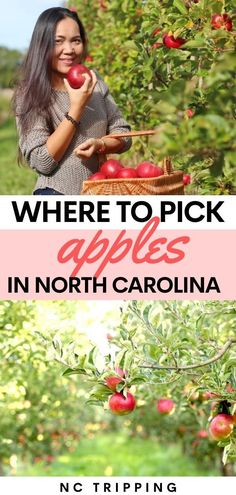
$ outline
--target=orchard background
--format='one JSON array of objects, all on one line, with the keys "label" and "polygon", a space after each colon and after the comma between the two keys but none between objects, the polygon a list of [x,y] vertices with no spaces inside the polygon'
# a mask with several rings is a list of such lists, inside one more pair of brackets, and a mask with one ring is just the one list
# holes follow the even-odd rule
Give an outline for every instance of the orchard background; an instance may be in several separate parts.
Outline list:
[{"label": "orchard background", "polygon": [[[209,429],[214,418],[223,413],[235,418],[236,394],[236,302],[140,302],[77,302],[71,301],[27,302],[1,301],[0,306],[0,348],[1,356],[0,379],[0,407],[1,423],[0,466],[2,475],[144,475],[188,476],[235,475],[236,435],[235,426],[225,439],[218,441],[212,438]],[[125,397],[129,392],[135,399],[137,407],[126,415],[115,415],[110,408],[110,398],[117,392]],[[162,414],[157,407],[158,401],[163,398],[171,400],[174,406],[167,414]],[[116,390],[111,390],[111,377],[118,379]]]},{"label": "orchard background", "polygon": [[[236,14],[234,0],[180,0],[168,1],[148,0],[144,1],[90,0],[86,2],[71,0],[67,6],[76,10],[83,21],[88,33],[89,45],[89,55],[88,64],[98,70],[108,84],[111,91],[133,129],[159,129],[156,138],[135,138],[132,149],[123,160],[128,164],[136,165],[142,158],[157,162],[167,156],[172,156],[175,169],[181,169],[191,174],[192,185],[186,188],[186,193],[203,194],[224,194],[235,193],[236,179],[236,153],[235,142],[236,134],[235,109],[236,98],[235,77],[236,63],[235,52]],[[227,14],[234,20],[232,30],[212,28],[211,20],[214,13]],[[163,42],[164,33],[172,33],[175,38],[182,38],[187,42],[178,49],[166,47]]]},{"label": "orchard background", "polygon": [[[126,166],[133,166],[145,159],[158,163],[166,156],[172,157],[174,168],[191,175],[191,184],[186,187],[186,194],[235,194],[236,190],[236,141],[235,108],[236,100],[235,77],[236,70],[235,43],[236,21],[234,0],[148,0],[144,1],[126,0],[71,0],[64,5],[77,11],[87,30],[89,41],[89,55],[85,64],[98,70],[109,86],[111,92],[133,129],[159,129],[155,138],[134,138],[132,149],[121,158]],[[0,187],[0,194],[30,194],[35,180],[34,174],[26,168],[19,168],[16,164],[17,138],[13,118],[6,109],[7,92],[1,92],[0,137],[2,142],[1,165],[3,172]],[[23,54],[2,48],[2,58],[0,64],[0,87],[4,89],[10,85],[15,74],[14,70],[21,61]],[[179,48],[168,48],[162,40],[165,34],[186,40]],[[212,17],[216,14],[227,15],[232,25],[225,23],[221,28],[212,26]]]}]

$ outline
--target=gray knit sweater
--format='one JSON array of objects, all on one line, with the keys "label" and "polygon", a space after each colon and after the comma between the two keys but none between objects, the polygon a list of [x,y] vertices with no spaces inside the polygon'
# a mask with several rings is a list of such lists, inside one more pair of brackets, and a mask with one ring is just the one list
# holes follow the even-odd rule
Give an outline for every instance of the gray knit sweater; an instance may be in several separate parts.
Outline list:
[{"label": "gray knit sweater", "polygon": [[[99,157],[95,154],[89,159],[84,160],[74,155],[73,150],[90,137],[99,138],[105,135],[120,132],[128,132],[131,128],[123,118],[114,100],[110,94],[107,86],[99,75],[98,82],[84,110],[81,118],[79,127],[62,159],[58,162],[48,153],[46,142],[51,132],[48,127],[43,117],[38,117],[25,138],[21,135],[18,119],[16,119],[19,136],[19,145],[24,157],[31,167],[36,170],[38,174],[38,178],[35,186],[35,190],[39,188],[52,188],[61,193],[66,194],[76,195],[81,193],[82,184],[92,173],[96,172],[99,166]],[[52,123],[55,130],[65,117],[65,114],[69,109],[70,102],[68,93],[64,91],[52,90],[55,96],[51,111]],[[125,145],[121,152],[128,150],[131,145],[131,139],[127,137],[123,139]]]}]

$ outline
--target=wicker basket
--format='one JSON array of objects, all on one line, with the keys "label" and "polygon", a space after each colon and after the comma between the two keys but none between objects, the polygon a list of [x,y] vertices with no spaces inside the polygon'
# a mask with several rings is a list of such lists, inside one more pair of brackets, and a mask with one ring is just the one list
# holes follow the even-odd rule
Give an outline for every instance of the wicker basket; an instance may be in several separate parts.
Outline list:
[{"label": "wicker basket", "polygon": [[184,195],[183,172],[179,171],[173,172],[172,167],[171,160],[168,158],[163,161],[164,175],[154,178],[141,178],[119,179],[109,179],[93,181],[88,180],[83,182],[82,194],[87,195]]}]

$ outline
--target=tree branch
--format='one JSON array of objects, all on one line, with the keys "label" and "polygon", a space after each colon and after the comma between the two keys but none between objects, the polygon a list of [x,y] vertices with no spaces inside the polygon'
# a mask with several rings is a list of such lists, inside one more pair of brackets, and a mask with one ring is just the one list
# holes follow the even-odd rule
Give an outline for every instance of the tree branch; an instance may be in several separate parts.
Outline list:
[{"label": "tree branch", "polygon": [[145,368],[163,370],[174,370],[179,371],[191,369],[198,368],[209,365],[219,360],[227,351],[233,344],[236,344],[236,338],[230,338],[216,355],[209,359],[203,362],[182,366],[171,366],[148,365],[144,365],[146,364],[140,366],[141,368]]}]

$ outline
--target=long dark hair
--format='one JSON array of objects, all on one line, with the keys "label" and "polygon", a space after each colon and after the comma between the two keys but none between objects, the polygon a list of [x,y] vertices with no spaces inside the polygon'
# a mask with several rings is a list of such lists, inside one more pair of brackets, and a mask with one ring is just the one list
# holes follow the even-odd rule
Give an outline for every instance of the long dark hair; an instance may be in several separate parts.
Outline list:
[{"label": "long dark hair", "polygon": [[57,23],[67,17],[72,18],[79,26],[81,37],[84,47],[83,59],[85,59],[87,52],[87,38],[84,27],[76,12],[70,10],[66,8],[57,7],[50,8],[41,13],[37,21],[33,32],[28,51],[23,62],[19,72],[18,82],[16,86],[12,101],[14,114],[18,117],[22,135],[24,136],[32,124],[37,115],[45,116],[48,123],[50,124],[50,106],[52,102],[52,89],[51,85],[52,71],[52,60],[54,45],[54,40]]}]

